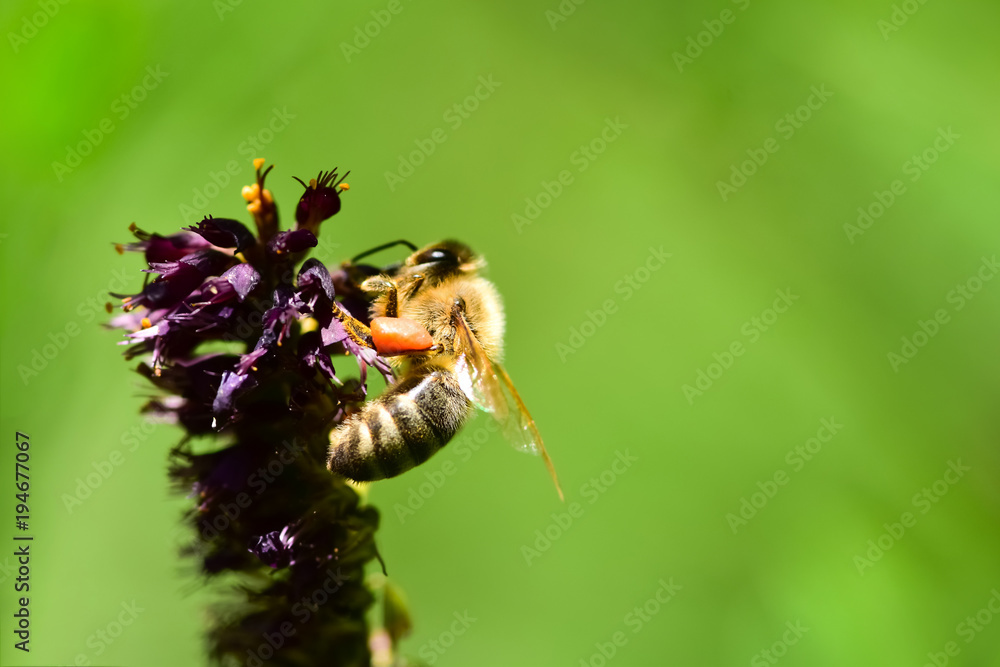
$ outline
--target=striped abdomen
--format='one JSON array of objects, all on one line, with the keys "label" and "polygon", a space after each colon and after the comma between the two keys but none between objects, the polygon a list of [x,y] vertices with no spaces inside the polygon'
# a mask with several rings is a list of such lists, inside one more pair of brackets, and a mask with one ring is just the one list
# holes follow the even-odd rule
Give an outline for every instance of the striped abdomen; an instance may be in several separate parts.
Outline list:
[{"label": "striped abdomen", "polygon": [[367,403],[360,412],[352,416],[331,433],[328,468],[348,478],[358,481],[371,481],[395,476],[425,461],[448,442],[462,426],[472,406],[463,392],[453,372],[448,368],[427,364],[410,373],[377,398]]}]

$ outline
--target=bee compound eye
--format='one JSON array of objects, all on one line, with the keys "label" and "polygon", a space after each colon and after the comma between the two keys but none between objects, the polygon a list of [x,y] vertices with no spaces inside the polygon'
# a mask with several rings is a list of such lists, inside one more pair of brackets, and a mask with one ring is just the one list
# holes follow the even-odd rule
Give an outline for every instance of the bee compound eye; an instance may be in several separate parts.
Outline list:
[{"label": "bee compound eye", "polygon": [[459,262],[458,257],[452,251],[442,248],[432,248],[421,253],[415,258],[415,262],[419,264],[436,263],[453,264],[457,265]]}]

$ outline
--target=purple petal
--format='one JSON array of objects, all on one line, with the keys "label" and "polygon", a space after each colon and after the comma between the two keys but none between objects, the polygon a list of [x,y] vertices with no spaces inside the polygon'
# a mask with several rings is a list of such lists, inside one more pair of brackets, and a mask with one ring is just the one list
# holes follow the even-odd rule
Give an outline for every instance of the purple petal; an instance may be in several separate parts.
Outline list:
[{"label": "purple petal", "polygon": [[213,402],[213,412],[217,415],[228,415],[233,411],[235,401],[238,397],[256,386],[256,381],[251,375],[243,375],[232,372],[226,372],[220,385],[216,396]]},{"label": "purple petal", "polygon": [[256,239],[249,229],[237,220],[222,218],[205,217],[197,226],[187,228],[200,236],[213,245],[223,248],[235,248],[239,252],[256,244]]},{"label": "purple petal", "polygon": [[241,303],[246,297],[260,281],[260,275],[252,265],[248,263],[243,263],[233,267],[224,273],[222,277],[228,281],[235,289]]},{"label": "purple petal", "polygon": [[268,243],[267,248],[269,254],[273,257],[284,256],[300,252],[318,245],[318,241],[315,235],[311,231],[304,229],[280,232],[273,237]]},{"label": "purple petal", "polygon": [[317,291],[321,290],[328,301],[332,301],[334,297],[335,293],[333,281],[330,273],[323,263],[313,257],[304,263],[299,272],[296,283],[300,291],[304,293]]},{"label": "purple petal", "polygon": [[120,252],[129,251],[139,251],[144,252],[147,263],[155,263],[176,261],[189,254],[208,247],[209,243],[197,235],[186,231],[181,232],[165,237],[158,234],[146,232],[133,225],[132,229],[133,233],[139,241],[116,246]]}]

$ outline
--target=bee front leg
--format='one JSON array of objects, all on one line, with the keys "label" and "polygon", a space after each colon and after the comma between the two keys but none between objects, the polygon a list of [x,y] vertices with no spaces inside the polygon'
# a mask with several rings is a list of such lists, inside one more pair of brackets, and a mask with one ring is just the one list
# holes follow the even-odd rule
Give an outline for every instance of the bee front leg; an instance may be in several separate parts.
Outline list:
[{"label": "bee front leg", "polygon": [[383,310],[386,317],[398,317],[398,289],[395,281],[384,275],[370,277],[362,283],[361,288],[365,291],[377,294],[379,298],[384,298]]}]

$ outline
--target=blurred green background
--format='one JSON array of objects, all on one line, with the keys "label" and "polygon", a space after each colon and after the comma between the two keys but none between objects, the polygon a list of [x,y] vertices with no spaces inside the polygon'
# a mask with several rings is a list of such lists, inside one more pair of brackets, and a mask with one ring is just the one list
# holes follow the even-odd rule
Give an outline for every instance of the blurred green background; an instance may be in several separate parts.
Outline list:
[{"label": "blurred green background", "polygon": [[[178,518],[190,502],[168,491],[165,460],[180,431],[143,424],[136,412],[149,391],[119,355],[118,333],[102,330],[104,293],[139,289],[139,259],[116,255],[109,242],[129,240],[128,223],[167,234],[208,214],[248,219],[240,192],[258,155],[277,165],[269,184],[288,221],[303,179],[335,166],[352,171],[343,212],[325,226],[317,256],[332,264],[387,240],[461,238],[485,255],[509,310],[506,364],[542,430],[568,496],[560,506],[540,462],[516,453],[494,435],[472,450],[484,420],[422,467],[373,487],[370,500],[384,513],[379,542],[391,576],[407,592],[417,624],[404,653],[440,665],[924,665],[1000,665],[1000,606],[999,303],[997,206],[999,7],[992,2],[689,3],[527,2],[197,3],[43,2],[4,3],[2,62],[2,417],[6,471],[13,468],[15,430],[32,437],[32,652],[13,651],[14,556],[0,556],[2,665],[202,665],[205,592],[176,553]],[[65,498],[114,455],[122,462],[77,506]],[[110,644],[99,638],[133,602],[141,612]],[[0,493],[5,532],[13,533],[13,482]],[[448,636],[456,613],[476,620],[458,637]]]}]

